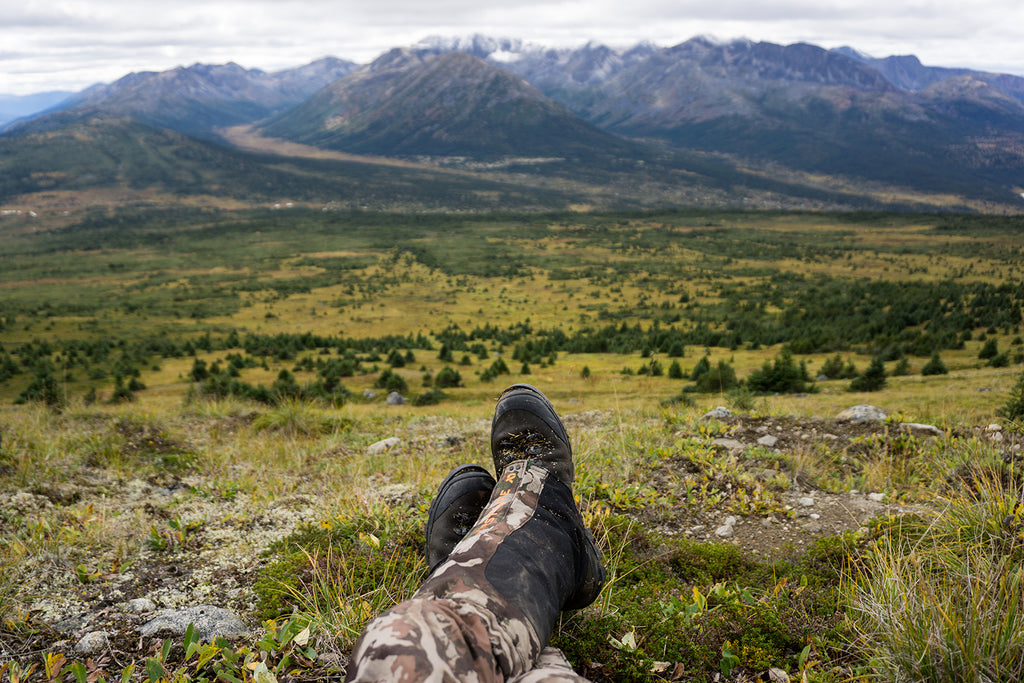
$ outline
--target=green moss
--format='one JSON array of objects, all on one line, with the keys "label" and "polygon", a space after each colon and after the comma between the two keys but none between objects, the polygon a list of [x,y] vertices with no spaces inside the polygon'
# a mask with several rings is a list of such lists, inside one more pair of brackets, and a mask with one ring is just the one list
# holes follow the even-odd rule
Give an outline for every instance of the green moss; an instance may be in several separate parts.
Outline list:
[{"label": "green moss", "polygon": [[[841,659],[842,621],[838,590],[840,572],[836,569],[855,548],[851,537],[819,541],[807,556],[792,563],[767,564],[745,557],[735,546],[665,536],[635,527],[624,518],[613,516],[604,521],[608,542],[606,557],[614,573],[609,586],[594,605],[563,620],[553,639],[582,674],[596,680],[661,681],[673,671],[684,671],[687,681],[713,681],[721,669],[724,645],[738,658],[741,673],[756,674],[774,666],[795,674],[799,654],[810,644],[817,658],[827,654],[829,661]],[[837,680],[825,672],[820,680]]]}]

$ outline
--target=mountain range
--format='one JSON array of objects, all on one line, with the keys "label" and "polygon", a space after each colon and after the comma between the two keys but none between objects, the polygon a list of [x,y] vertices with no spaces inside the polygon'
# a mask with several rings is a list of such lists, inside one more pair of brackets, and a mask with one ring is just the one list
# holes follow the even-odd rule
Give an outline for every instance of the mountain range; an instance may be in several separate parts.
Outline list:
[{"label": "mountain range", "polygon": [[666,49],[645,42],[623,50],[591,43],[578,48],[552,49],[515,40],[475,36],[461,39],[430,38],[407,48],[394,48],[365,66],[329,57],[300,68],[270,74],[233,65],[183,67],[169,71],[139,73],[78,93],[42,114],[15,122],[4,129],[9,154],[17,155],[17,142],[65,128],[118,119],[223,144],[231,127],[249,126],[261,136],[339,153],[391,157],[469,169],[488,169],[616,187],[606,200],[614,204],[616,194],[654,192],[654,202],[687,203],[708,196],[733,204],[776,202],[780,205],[881,206],[1017,211],[1024,207],[1024,77],[926,66],[913,56],[872,58],[851,48],[828,50],[808,44],[780,45],[742,40],[721,43],[700,36]]}]

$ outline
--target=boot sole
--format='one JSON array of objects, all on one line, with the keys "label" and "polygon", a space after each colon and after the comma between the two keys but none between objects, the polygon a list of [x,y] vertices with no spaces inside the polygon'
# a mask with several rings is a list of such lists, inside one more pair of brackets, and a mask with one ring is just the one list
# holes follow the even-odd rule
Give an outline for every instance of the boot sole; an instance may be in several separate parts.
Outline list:
[{"label": "boot sole", "polygon": [[[428,510],[428,515],[425,531],[426,544],[424,549],[427,554],[428,566],[430,562],[429,553],[430,541],[436,521],[446,512],[449,507],[467,493],[475,491],[493,491],[496,482],[493,476],[483,467],[473,464],[463,464],[452,469],[442,482]],[[463,490],[455,491],[457,485]]]}]

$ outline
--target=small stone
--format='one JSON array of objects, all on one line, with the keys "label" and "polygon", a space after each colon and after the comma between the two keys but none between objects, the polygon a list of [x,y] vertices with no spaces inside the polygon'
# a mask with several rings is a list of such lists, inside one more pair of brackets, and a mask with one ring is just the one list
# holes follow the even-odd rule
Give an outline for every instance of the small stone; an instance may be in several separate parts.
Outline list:
[{"label": "small stone", "polygon": [[784,670],[774,667],[769,669],[768,674],[768,680],[772,683],[790,683],[790,677]]},{"label": "small stone", "polygon": [[809,515],[810,519],[815,520],[816,520],[820,519],[820,515],[816,513],[813,513]]},{"label": "small stone", "polygon": [[74,651],[79,654],[94,654],[106,648],[109,644],[108,634],[104,631],[95,631],[85,634],[74,647]]},{"label": "small stone", "polygon": [[732,526],[725,524],[716,529],[715,533],[717,537],[724,538],[731,538],[734,534],[734,530]]},{"label": "small stone", "polygon": [[991,432],[1002,432],[1002,426],[996,423],[992,423],[986,427],[986,431]]},{"label": "small stone", "polygon": [[399,392],[395,391],[388,394],[385,402],[389,405],[404,405],[407,401]]},{"label": "small stone", "polygon": [[883,421],[889,416],[885,411],[874,406],[861,404],[851,407],[838,414],[835,419],[840,422],[859,423],[873,421]]},{"label": "small stone", "polygon": [[65,633],[73,631],[80,631],[86,628],[94,618],[94,614],[87,612],[83,612],[63,619],[57,622],[52,625],[54,629],[59,632]]},{"label": "small stone", "polygon": [[806,532],[815,534],[820,533],[823,529],[823,525],[819,522],[814,521],[804,524],[801,528]]},{"label": "small stone", "polygon": [[239,638],[248,635],[248,630],[245,625],[235,614],[223,608],[209,605],[201,605],[178,610],[162,610],[151,620],[140,627],[139,632],[143,635],[153,635],[163,632],[167,632],[177,635],[184,634],[189,624],[193,624],[202,640],[211,641],[219,635],[229,639]]},{"label": "small stone", "polygon": [[743,443],[734,439],[724,438],[717,438],[713,440],[713,445],[723,448],[731,452],[738,451],[742,451],[745,447]]},{"label": "small stone", "polygon": [[992,441],[997,442],[1001,442],[1005,439],[1004,438],[1003,434],[1000,432],[994,432],[991,437]]},{"label": "small stone", "polygon": [[885,493],[871,493],[867,495],[869,499],[875,502],[880,503],[884,502],[885,498]]},{"label": "small stone", "polygon": [[378,455],[397,447],[403,442],[397,437],[390,437],[371,444],[367,449],[367,455]]},{"label": "small stone", "polygon": [[732,416],[731,410],[723,406],[718,406],[703,415],[701,419],[703,420],[714,419],[723,419]]},{"label": "small stone", "polygon": [[773,447],[777,444],[778,440],[777,436],[771,435],[765,435],[757,439],[757,443],[762,446],[769,448]]},{"label": "small stone", "polygon": [[156,604],[151,599],[145,598],[135,598],[137,599],[130,600],[127,605],[129,611],[136,613],[141,613],[156,611]]},{"label": "small stone", "polygon": [[737,518],[734,516],[728,516],[724,522],[725,525],[731,526],[735,526],[737,523]]},{"label": "small stone", "polygon": [[376,398],[376,392],[370,389],[365,389],[362,394],[364,399],[368,400],[372,400]]},{"label": "small stone", "polygon": [[945,438],[944,432],[935,426],[926,424],[904,422],[899,424],[901,429],[915,435],[924,436],[934,436],[940,438]]},{"label": "small stone", "polygon": [[809,497],[802,497],[798,499],[799,505],[803,507],[810,507],[814,506],[815,502],[813,498]]}]

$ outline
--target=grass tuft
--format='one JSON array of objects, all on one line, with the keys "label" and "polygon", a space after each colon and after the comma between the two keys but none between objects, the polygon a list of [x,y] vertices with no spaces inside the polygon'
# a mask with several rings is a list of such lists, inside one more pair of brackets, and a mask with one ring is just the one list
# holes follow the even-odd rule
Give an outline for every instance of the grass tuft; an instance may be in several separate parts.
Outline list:
[{"label": "grass tuft", "polygon": [[886,529],[867,554],[864,569],[850,589],[856,627],[874,669],[883,680],[942,681],[1020,681],[1024,675],[1024,537],[1020,485],[990,472],[973,477],[972,484],[950,495],[942,512],[927,520],[905,520]]}]

